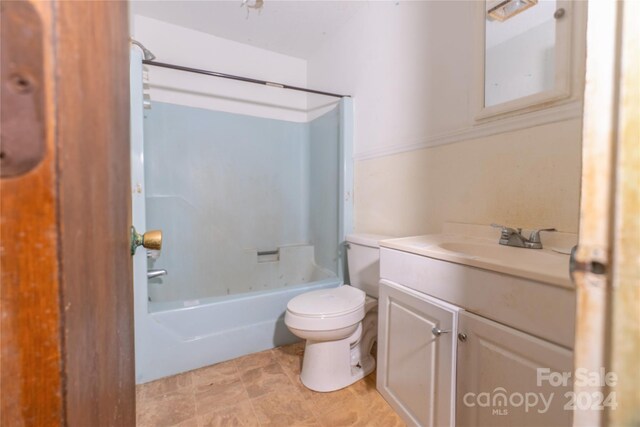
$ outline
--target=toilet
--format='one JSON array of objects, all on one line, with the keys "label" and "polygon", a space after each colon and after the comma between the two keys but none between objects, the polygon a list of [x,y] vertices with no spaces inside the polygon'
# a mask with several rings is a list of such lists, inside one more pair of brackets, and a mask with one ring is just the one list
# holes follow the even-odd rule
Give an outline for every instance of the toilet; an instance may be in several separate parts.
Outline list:
[{"label": "toilet", "polygon": [[386,236],[366,234],[354,234],[347,237],[347,255],[350,283],[334,288],[308,292],[295,297],[289,301],[285,316],[285,324],[294,335],[306,340],[305,350],[300,378],[303,384],[309,389],[320,392],[328,392],[347,387],[375,370],[375,361],[371,354],[371,349],[377,338],[377,306],[379,274],[379,241],[390,238]]}]

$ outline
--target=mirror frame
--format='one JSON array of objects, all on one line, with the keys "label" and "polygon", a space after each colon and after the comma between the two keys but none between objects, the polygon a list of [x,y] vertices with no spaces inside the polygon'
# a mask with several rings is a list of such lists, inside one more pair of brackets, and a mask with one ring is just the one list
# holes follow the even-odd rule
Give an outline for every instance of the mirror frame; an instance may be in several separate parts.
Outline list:
[{"label": "mirror frame", "polygon": [[505,116],[519,114],[543,109],[566,100],[570,100],[577,91],[571,81],[581,77],[576,75],[576,65],[576,53],[584,49],[577,45],[578,37],[576,37],[575,25],[577,15],[586,11],[581,11],[579,6],[570,0],[557,0],[557,8],[565,8],[565,15],[560,19],[556,21],[555,76],[554,88],[491,106],[485,106],[485,46],[486,0],[476,1],[476,11],[474,15],[476,24],[475,72],[476,80],[474,86],[475,121],[480,122],[492,120]]}]

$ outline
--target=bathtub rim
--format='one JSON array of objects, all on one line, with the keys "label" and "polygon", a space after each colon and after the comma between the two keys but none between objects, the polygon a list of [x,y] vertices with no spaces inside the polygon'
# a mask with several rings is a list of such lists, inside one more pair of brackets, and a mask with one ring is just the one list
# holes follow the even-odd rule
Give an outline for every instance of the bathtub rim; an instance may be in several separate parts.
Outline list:
[{"label": "bathtub rim", "polygon": [[[258,298],[264,296],[290,292],[296,292],[307,288],[310,290],[323,285],[335,284],[339,286],[343,285],[343,280],[332,272],[333,276],[311,282],[307,282],[264,290],[225,295],[223,296],[214,296],[190,300],[168,301],[160,301],[158,302],[148,301],[148,314],[152,316],[161,314],[167,312],[187,312],[196,309],[201,309],[210,306],[228,303],[233,303]],[[186,301],[198,301],[197,304],[184,306]]]}]

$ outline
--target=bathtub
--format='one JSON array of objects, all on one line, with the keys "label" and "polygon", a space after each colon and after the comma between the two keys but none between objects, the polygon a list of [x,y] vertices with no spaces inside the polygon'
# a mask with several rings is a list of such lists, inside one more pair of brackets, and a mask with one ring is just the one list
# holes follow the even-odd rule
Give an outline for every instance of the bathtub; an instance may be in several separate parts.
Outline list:
[{"label": "bathtub", "polygon": [[[136,376],[137,383],[142,383],[235,358],[247,354],[295,342],[299,339],[291,334],[284,323],[284,314],[288,301],[295,296],[308,291],[341,286],[342,280],[336,277],[279,289],[200,300],[197,306],[183,307],[178,303],[149,303],[149,313],[144,318],[144,325],[138,325],[136,333],[144,333],[143,337],[137,337],[137,342],[143,343],[136,351],[136,357],[144,357],[146,363],[138,365]],[[145,355],[144,352],[152,349],[154,354]]]},{"label": "bathtub", "polygon": [[[257,250],[243,251],[234,262],[234,268],[229,273],[230,285],[224,286],[225,282],[213,277],[206,283],[189,283],[184,277],[210,277],[206,274],[194,275],[178,274],[162,277],[174,280],[151,285],[157,279],[150,279],[146,318],[142,327],[146,334],[141,339],[146,340],[139,350],[154,349],[144,363],[139,364],[137,370],[137,382],[144,382],[217,363],[251,353],[295,342],[297,338],[289,332],[284,323],[284,315],[288,301],[298,294],[312,290],[339,286],[342,282],[334,273],[317,265],[314,261],[314,245],[291,245],[281,247],[272,254],[258,257]],[[193,297],[198,289],[223,292],[213,296]],[[159,265],[171,272],[178,269],[179,265]],[[184,295],[192,297],[187,299],[179,293],[171,292],[171,287],[177,290],[188,290]],[[154,292],[153,286],[170,289],[167,293]],[[165,295],[175,295],[173,300],[157,298]],[[231,275],[235,270],[237,278]]]}]

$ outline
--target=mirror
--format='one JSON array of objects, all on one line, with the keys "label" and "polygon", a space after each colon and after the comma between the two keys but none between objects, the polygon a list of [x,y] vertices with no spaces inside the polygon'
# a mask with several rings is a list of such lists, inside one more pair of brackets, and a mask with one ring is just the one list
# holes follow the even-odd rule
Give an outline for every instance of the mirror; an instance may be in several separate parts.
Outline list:
[{"label": "mirror", "polygon": [[479,98],[479,112],[476,118],[482,119],[519,110],[542,108],[551,101],[570,97],[569,82],[571,50],[571,2],[564,0],[487,0],[479,3],[481,15],[482,43],[479,54],[481,62],[480,72],[482,81],[478,89],[483,91]]},{"label": "mirror", "polygon": [[[554,15],[556,8],[556,0],[513,0],[500,9],[498,4],[491,8],[491,2],[487,2],[488,7],[487,20],[485,26],[485,106],[492,106],[541,92],[554,89],[555,79],[555,42],[556,36]],[[515,14],[508,16],[510,12]]]}]

